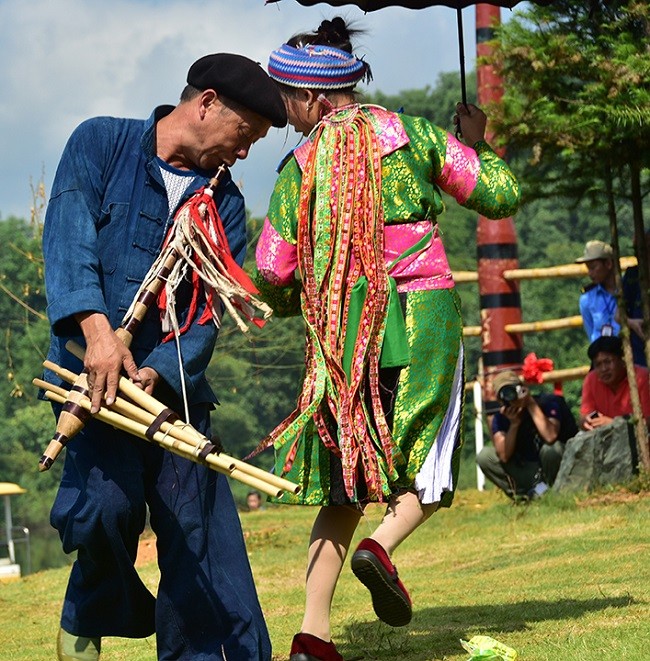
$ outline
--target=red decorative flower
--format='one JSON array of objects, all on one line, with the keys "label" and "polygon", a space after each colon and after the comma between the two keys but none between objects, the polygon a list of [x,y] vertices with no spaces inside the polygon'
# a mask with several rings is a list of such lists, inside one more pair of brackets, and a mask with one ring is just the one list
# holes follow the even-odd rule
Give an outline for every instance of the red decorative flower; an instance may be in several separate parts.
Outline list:
[{"label": "red decorative flower", "polygon": [[543,383],[543,373],[553,370],[554,366],[553,361],[547,358],[538,358],[535,353],[530,353],[524,358],[522,374],[526,382],[530,382]]}]

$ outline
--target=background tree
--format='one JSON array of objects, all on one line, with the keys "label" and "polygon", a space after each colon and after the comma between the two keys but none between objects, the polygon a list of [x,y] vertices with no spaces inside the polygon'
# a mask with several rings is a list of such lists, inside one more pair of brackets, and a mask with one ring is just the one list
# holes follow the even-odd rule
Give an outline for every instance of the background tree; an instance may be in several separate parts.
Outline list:
[{"label": "background tree", "polygon": [[0,222],[0,244],[4,248],[0,252],[0,336],[2,340],[3,378],[0,382],[0,410],[4,424],[4,429],[0,455],[0,481],[17,482],[29,492],[14,502],[16,518],[29,527],[37,528],[47,525],[49,511],[61,473],[61,466],[54,466],[52,475],[38,476],[37,461],[54,430],[54,418],[49,406],[38,401],[36,389],[31,384],[32,379],[41,373],[49,339],[49,326],[45,314],[46,304],[44,288],[40,214],[43,195],[36,199],[30,222],[13,217]]},{"label": "background tree", "polygon": [[[571,2],[560,0],[547,8],[534,7],[501,26],[491,61],[503,75],[505,93],[502,104],[490,109],[496,132],[512,152],[518,155],[529,198],[550,198],[558,196],[589,202],[595,208],[605,209],[610,224],[610,240],[617,258],[620,251],[617,208],[623,204],[631,206],[635,235],[644,237],[643,200],[650,188],[647,168],[650,163],[650,5],[640,0]],[[644,241],[637,241],[646,336],[650,319],[648,265]],[[636,416],[640,423],[637,432],[640,454],[646,468],[650,468],[644,424],[637,393],[632,392]],[[634,374],[628,330],[625,326],[623,334],[628,374]],[[635,389],[635,380],[630,378],[631,388]],[[650,359],[650,343],[645,350]]]}]

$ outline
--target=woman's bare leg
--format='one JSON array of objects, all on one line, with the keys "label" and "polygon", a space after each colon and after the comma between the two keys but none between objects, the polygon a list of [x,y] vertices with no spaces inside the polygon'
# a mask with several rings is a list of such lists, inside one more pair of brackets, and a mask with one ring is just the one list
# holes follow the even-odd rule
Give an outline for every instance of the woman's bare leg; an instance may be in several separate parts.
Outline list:
[{"label": "woman's bare leg", "polygon": [[370,537],[381,545],[390,557],[398,545],[402,542],[418,527],[423,523],[438,509],[439,503],[434,503],[423,506],[419,501],[416,493],[412,491],[405,491],[393,497],[380,524]]},{"label": "woman's bare leg", "polygon": [[346,506],[328,506],[322,507],[313,525],[310,541],[306,578],[306,595],[305,610],[301,632],[311,634],[325,641],[331,640],[330,618],[331,606],[337,582],[353,536],[363,512]]}]

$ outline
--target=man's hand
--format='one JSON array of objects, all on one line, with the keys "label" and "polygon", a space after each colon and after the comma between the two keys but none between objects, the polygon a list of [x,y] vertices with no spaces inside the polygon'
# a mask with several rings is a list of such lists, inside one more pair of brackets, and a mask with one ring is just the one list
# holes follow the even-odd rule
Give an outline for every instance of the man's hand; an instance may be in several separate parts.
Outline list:
[{"label": "man's hand", "polygon": [[119,379],[123,369],[134,382],[139,383],[140,378],[136,364],[130,351],[111,328],[107,317],[100,313],[84,313],[75,316],[84,335],[87,346],[84,361],[84,366],[88,374],[88,382],[91,400],[91,413],[96,413],[101,406],[104,396],[107,405],[113,404],[117,393]]},{"label": "man's hand", "polygon": [[456,107],[456,113],[454,117],[454,124],[459,129],[465,144],[472,146],[479,141],[484,140],[487,121],[487,117],[483,111],[475,105],[471,104],[464,105],[463,103],[458,103]]},{"label": "man's hand", "polygon": [[500,411],[511,423],[520,424],[524,408],[520,404],[520,400],[515,400],[515,401],[507,405],[501,407]]},{"label": "man's hand", "polygon": [[135,385],[136,385],[147,393],[151,395],[159,381],[160,377],[157,371],[150,367],[144,367],[138,370],[139,381],[134,381]]},{"label": "man's hand", "polygon": [[587,417],[583,418],[582,422],[582,426],[584,430],[590,431],[603,426],[610,424],[613,420],[613,418],[604,415],[600,413],[596,413],[598,414],[592,417]]}]

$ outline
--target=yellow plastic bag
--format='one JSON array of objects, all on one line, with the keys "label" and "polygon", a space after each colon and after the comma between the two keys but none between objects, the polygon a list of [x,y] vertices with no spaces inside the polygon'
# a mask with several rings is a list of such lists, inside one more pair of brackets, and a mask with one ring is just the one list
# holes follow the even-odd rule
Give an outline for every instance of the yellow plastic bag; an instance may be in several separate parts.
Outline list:
[{"label": "yellow plastic bag", "polygon": [[515,661],[519,658],[517,652],[513,649],[488,636],[478,635],[473,637],[468,641],[460,640],[462,647],[471,654],[468,661]]}]

